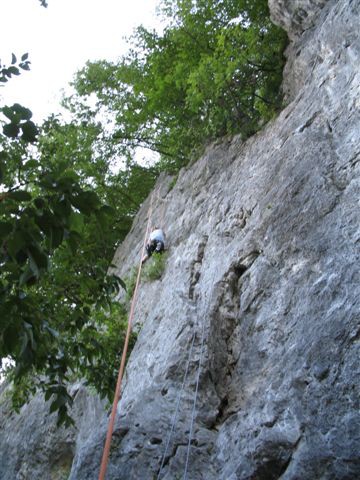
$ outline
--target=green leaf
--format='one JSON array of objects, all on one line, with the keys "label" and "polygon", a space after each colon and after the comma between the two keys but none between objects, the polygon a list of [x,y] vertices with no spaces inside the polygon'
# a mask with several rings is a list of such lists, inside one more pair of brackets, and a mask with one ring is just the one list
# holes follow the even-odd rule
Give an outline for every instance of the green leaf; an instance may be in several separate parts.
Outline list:
[{"label": "green leaf", "polygon": [[116,215],[116,210],[112,207],[108,205],[103,205],[100,210],[100,211],[105,213],[105,214],[110,216],[113,217]]},{"label": "green leaf", "polygon": [[71,203],[81,212],[87,215],[93,213],[100,203],[99,198],[95,192],[89,191],[84,191],[76,195],[71,197]]},{"label": "green leaf", "polygon": [[46,390],[44,397],[45,401],[48,401],[51,397],[53,394],[53,392],[49,389],[50,390]]},{"label": "green leaf", "polygon": [[124,290],[126,291],[127,289],[125,281],[123,280],[118,276],[114,274],[113,275],[114,277]]},{"label": "green leaf", "polygon": [[18,125],[21,120],[28,121],[32,116],[32,112],[28,109],[17,103],[16,103],[11,106],[12,107],[6,106],[5,106],[1,109],[4,115],[9,119],[12,124],[16,124]]},{"label": "green leaf", "polygon": [[53,413],[59,409],[58,398],[57,396],[56,399],[51,403],[49,411],[51,415],[52,412]]},{"label": "green leaf", "polygon": [[74,255],[76,254],[82,239],[81,235],[78,232],[74,231],[70,231],[70,234],[66,241],[70,247],[72,254]]},{"label": "green leaf", "polygon": [[[72,191],[74,187],[75,186],[76,186],[79,179],[78,175],[73,171],[67,172],[61,176],[62,177],[58,180],[59,186],[60,186],[62,190],[67,190]],[[67,162],[62,165],[64,169],[68,168],[68,166]]]},{"label": "green leaf", "polygon": [[26,234],[20,230],[16,230],[10,237],[7,246],[7,248],[10,254],[13,258],[15,258],[17,253],[27,245],[27,239],[28,241]]},{"label": "green leaf", "polygon": [[[35,274],[35,270],[46,269],[48,268],[48,256],[43,252],[39,246],[35,245],[32,245],[28,247],[29,260],[30,258],[31,262],[35,262],[35,268],[34,272]],[[31,269],[32,267],[32,263],[30,263]]]},{"label": "green leaf", "polygon": [[16,201],[30,201],[32,198],[31,194],[29,192],[20,190],[16,190],[18,191],[10,192],[8,197]]},{"label": "green leaf", "polygon": [[23,356],[28,347],[29,339],[27,333],[25,329],[23,329],[22,332],[21,337],[22,335],[22,342],[19,357]]},{"label": "green leaf", "polygon": [[0,162],[0,184],[3,180],[5,175],[5,166],[4,164]]},{"label": "green leaf", "polygon": [[15,261],[20,265],[26,264],[24,263],[28,260],[28,256],[27,254],[24,250],[20,249],[16,254]]},{"label": "green leaf", "polygon": [[16,113],[15,115],[13,109],[7,106],[4,106],[2,109],[3,114],[12,122],[17,123],[16,120]]},{"label": "green leaf", "polygon": [[[45,235],[49,236],[53,233],[51,233],[51,228],[59,226],[59,219],[48,210],[46,210],[42,212],[42,215],[37,216],[35,219],[36,224],[38,225],[41,230],[45,233]],[[37,208],[42,208],[44,207],[40,204],[42,199],[37,199],[37,204],[41,206]]]},{"label": "green leaf", "polygon": [[109,217],[108,216],[105,212],[101,210],[98,210],[95,212],[97,220],[98,221],[101,228],[104,229],[108,226],[109,221]]},{"label": "green leaf", "polygon": [[11,123],[3,126],[3,134],[8,137],[11,138],[16,138],[20,130],[19,126],[17,124]]},{"label": "green leaf", "polygon": [[36,168],[39,167],[40,163],[36,160],[32,159],[28,161],[23,165],[23,168],[27,170],[31,170]]},{"label": "green leaf", "polygon": [[3,342],[5,350],[5,354],[11,353],[16,347],[18,343],[19,339],[19,327],[16,321],[12,321],[8,327],[4,330],[3,335]]},{"label": "green leaf", "polygon": [[0,221],[0,238],[4,238],[5,237],[11,233],[13,228],[12,224],[9,222]]},{"label": "green leaf", "polygon": [[27,108],[23,106],[18,103],[15,103],[11,108],[16,112],[22,120],[29,120],[32,116],[32,111]]},{"label": "green leaf", "polygon": [[21,61],[24,61],[28,59],[29,54],[27,53],[23,54],[21,57]]},{"label": "green leaf", "polygon": [[84,216],[80,213],[72,211],[69,220],[70,230],[80,233],[83,231],[84,227]]},{"label": "green leaf", "polygon": [[30,143],[36,142],[36,138],[39,132],[37,128],[34,123],[30,120],[20,125],[20,127],[22,131],[22,139]]},{"label": "green leaf", "polygon": [[35,206],[40,210],[42,210],[46,205],[46,201],[42,198],[36,198],[34,201]]},{"label": "green leaf", "polygon": [[63,221],[67,219],[70,215],[72,210],[71,209],[71,205],[70,201],[66,198],[63,198],[65,199],[59,201],[54,205],[53,209],[56,215],[57,215],[63,219]]},{"label": "green leaf", "polygon": [[18,68],[14,66],[10,66],[8,69],[8,73],[9,72],[14,75],[20,75],[20,72]]},{"label": "green leaf", "polygon": [[64,229],[61,227],[57,227],[53,226],[51,227],[50,244],[50,248],[54,250],[55,249],[61,244],[64,238]]}]

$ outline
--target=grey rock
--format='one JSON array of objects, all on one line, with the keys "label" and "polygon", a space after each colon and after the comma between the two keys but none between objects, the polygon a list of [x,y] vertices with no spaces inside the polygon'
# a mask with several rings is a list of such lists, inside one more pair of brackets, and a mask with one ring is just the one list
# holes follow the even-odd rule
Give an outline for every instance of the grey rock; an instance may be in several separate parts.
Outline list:
[{"label": "grey rock", "polygon": [[[159,281],[141,284],[134,324],[140,335],[129,360],[114,435],[107,479],[184,479],[190,429],[192,433],[187,480],[355,479],[360,477],[359,364],[360,313],[359,251],[360,239],[359,178],[360,142],[360,79],[359,0],[271,2],[272,17],[287,28],[291,39],[283,87],[289,103],[275,120],[245,143],[235,136],[210,145],[198,162],[181,172],[174,188],[170,190],[171,177],[161,176],[153,194],[153,224],[164,222],[168,243],[166,270]],[[74,457],[70,480],[96,479],[106,427],[105,414],[101,412],[99,422],[92,416],[80,434],[51,440],[40,462],[49,459],[41,474],[46,479],[57,443],[70,438]],[[144,202],[130,233],[114,256],[118,275],[125,276],[140,260],[150,198]],[[6,438],[1,444],[1,470],[18,475],[18,466],[6,460],[8,444],[15,446],[29,429],[23,414],[3,421]],[[33,448],[42,445],[34,426]],[[23,446],[22,459],[31,456]],[[28,472],[39,472],[28,462]]]},{"label": "grey rock", "polygon": [[[46,480],[61,480],[68,479],[73,466],[77,464],[77,456],[85,457],[89,441],[93,447],[100,440],[96,439],[99,430],[105,431],[107,423],[107,417],[103,402],[95,395],[88,392],[81,383],[73,385],[70,392],[75,400],[72,415],[76,423],[76,428],[65,429],[56,427],[56,414],[49,415],[49,402],[45,403],[41,395],[35,395],[28,404],[23,407],[18,415],[10,410],[9,386],[2,385],[0,392],[0,480],[29,480],[42,478]],[[91,456],[96,458],[99,462],[103,445],[102,440],[97,452],[92,452]]]},{"label": "grey rock", "polygon": [[323,7],[327,4],[335,2],[331,0],[269,0],[269,7],[272,21],[286,30],[290,39],[295,40],[306,30],[312,27],[316,24],[318,15]]}]

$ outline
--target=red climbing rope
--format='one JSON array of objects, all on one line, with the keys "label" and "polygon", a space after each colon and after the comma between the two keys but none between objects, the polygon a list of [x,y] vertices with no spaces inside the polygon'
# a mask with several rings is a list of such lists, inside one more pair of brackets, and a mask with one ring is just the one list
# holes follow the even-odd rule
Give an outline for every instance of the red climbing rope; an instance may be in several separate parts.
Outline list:
[{"label": "red climbing rope", "polygon": [[144,256],[147,238],[148,238],[151,224],[152,210],[153,196],[152,194],[148,214],[148,219],[146,231],[143,244],[136,282],[134,292],[132,298],[129,316],[125,341],[117,381],[111,415],[110,418],[103,453],[98,480],[105,480],[106,471],[110,452],[111,441],[112,437],[117,410],[117,407],[120,395],[121,388],[121,384],[123,376],[130,337],[132,327],[132,323],[140,280],[142,265],[142,260]]}]

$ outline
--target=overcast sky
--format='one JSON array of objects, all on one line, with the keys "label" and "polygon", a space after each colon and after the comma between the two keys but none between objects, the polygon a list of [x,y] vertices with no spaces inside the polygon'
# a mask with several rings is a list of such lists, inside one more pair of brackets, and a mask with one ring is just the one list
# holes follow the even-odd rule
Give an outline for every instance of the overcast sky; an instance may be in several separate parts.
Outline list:
[{"label": "overcast sky", "polygon": [[39,0],[0,0],[0,58],[2,63],[8,65],[11,61],[11,53],[15,53],[19,58],[28,51],[31,64],[31,70],[11,79],[5,86],[0,88],[0,105],[18,102],[32,110],[36,121],[59,109],[58,105],[61,97],[61,89],[66,87],[75,72],[83,66],[87,60],[96,60],[100,59],[115,60],[128,49],[123,37],[129,35],[137,25],[144,24],[149,27],[160,25],[154,11],[160,0],[48,0],[48,8],[41,7]]}]

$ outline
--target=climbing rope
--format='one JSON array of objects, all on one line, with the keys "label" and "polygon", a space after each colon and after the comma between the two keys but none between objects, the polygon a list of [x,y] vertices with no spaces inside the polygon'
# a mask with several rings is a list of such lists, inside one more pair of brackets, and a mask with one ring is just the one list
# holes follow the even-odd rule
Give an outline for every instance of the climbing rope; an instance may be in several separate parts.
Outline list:
[{"label": "climbing rope", "polygon": [[[193,434],[195,418],[196,418],[196,409],[202,363],[204,350],[206,317],[203,315],[200,345],[200,352],[194,395],[193,405],[191,418],[185,465],[183,480],[187,480],[187,475],[189,463],[192,438]],[[177,420],[182,392],[184,391],[185,386],[188,374],[188,371],[191,360],[194,343],[196,336],[196,331],[193,335],[183,380],[181,388],[178,394],[176,407],[172,418],[171,427],[168,436],[164,453],[162,457],[161,465],[157,476],[157,480],[160,480],[161,473],[163,468]],[[207,303],[211,303],[209,298]]]},{"label": "climbing rope", "polygon": [[142,266],[142,260],[144,256],[146,244],[149,235],[151,223],[153,202],[153,195],[152,193],[148,213],[148,220],[141,255],[135,286],[131,302],[130,313],[129,313],[127,329],[121,360],[114,397],[111,414],[108,427],[99,474],[99,480],[105,480],[106,471],[109,458],[112,437],[117,410],[118,401],[120,397],[121,385],[124,372],[126,359],[130,337],[132,326],[132,322],[134,314],[141,274]]},{"label": "climbing rope", "polygon": [[166,445],[162,459],[161,465],[157,476],[157,480],[160,480],[161,471],[162,471],[165,461],[170,444],[171,440],[175,427],[179,410],[181,396],[185,386],[187,378],[189,366],[191,360],[193,347],[195,339],[195,332],[193,335],[191,346],[189,352],[186,368],[184,374],[182,385],[177,397],[177,402],[175,410],[173,416],[170,429],[167,440]]},{"label": "climbing rope", "polygon": [[186,459],[183,480],[187,480],[187,474],[189,461],[191,444],[193,429],[196,413],[196,406],[198,394],[200,376],[201,370],[204,347],[205,331],[205,315],[202,322],[202,333],[201,340],[200,355],[198,367],[197,377],[194,397],[192,413],[190,427],[189,438],[188,442]]},{"label": "climbing rope", "polygon": [[[152,219],[153,203],[154,191],[151,197],[148,213],[148,220],[141,255],[135,286],[132,298],[125,341],[123,349],[111,413],[103,453],[98,480],[105,480],[106,473],[110,452],[111,443],[114,426],[121,389],[121,385],[124,372],[133,319],[141,275],[142,265],[142,260],[144,256],[146,244],[150,231],[153,226],[151,223]],[[194,396],[190,427],[186,458],[183,480],[187,480],[187,476],[192,438],[196,413],[196,408],[204,348],[205,332],[205,315],[202,322],[202,329],[200,345],[200,352]],[[182,393],[184,390],[189,370],[196,333],[194,331],[193,335],[181,388],[178,394],[177,401],[172,420],[171,425],[157,478],[159,480],[161,475],[177,421]],[[162,228],[162,224],[165,211],[165,206],[160,217],[160,223],[159,227]],[[165,201],[159,198],[159,188],[156,193],[158,201]]]}]

